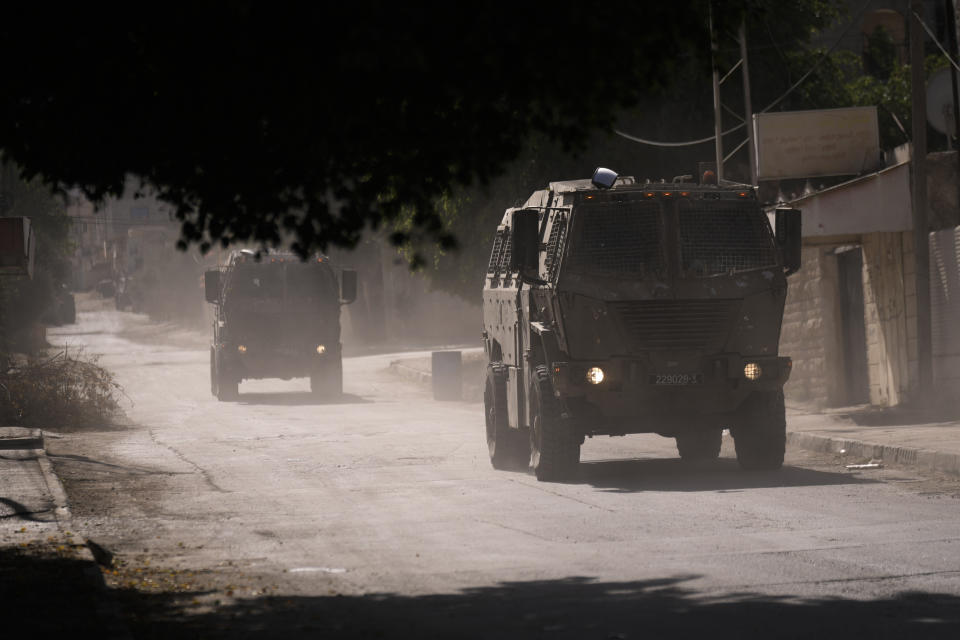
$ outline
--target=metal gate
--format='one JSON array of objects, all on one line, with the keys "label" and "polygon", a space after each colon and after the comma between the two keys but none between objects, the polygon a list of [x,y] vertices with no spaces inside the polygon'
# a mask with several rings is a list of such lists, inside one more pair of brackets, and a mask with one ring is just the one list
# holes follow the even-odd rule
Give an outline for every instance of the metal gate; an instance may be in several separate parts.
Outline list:
[{"label": "metal gate", "polygon": [[960,258],[960,227],[932,232],[929,237],[930,255],[931,313],[933,369],[935,381],[941,386],[946,383],[960,384]]},{"label": "metal gate", "polygon": [[861,404],[870,402],[868,367],[866,348],[865,312],[863,284],[863,255],[862,248],[858,246],[837,254],[840,285],[840,303],[844,373],[847,404]]}]

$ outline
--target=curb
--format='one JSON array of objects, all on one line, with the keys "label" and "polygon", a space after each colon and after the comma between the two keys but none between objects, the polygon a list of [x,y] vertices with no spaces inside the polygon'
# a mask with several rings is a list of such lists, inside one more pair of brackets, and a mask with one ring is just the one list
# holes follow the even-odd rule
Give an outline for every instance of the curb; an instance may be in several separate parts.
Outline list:
[{"label": "curb", "polygon": [[0,429],[0,450],[16,450],[29,449],[44,450],[44,439],[43,432],[38,429],[30,429],[15,427],[4,427]]},{"label": "curb", "polygon": [[828,453],[838,453],[842,451],[851,456],[875,459],[948,473],[960,476],[960,455],[929,450],[878,444],[801,432],[787,432],[787,444],[813,451]]},{"label": "curb", "polygon": [[[386,368],[389,372],[403,379],[428,387],[432,387],[432,373],[421,369],[414,368],[404,364],[402,360],[395,360]],[[469,380],[462,381],[460,397],[454,399],[455,401],[468,402],[477,402],[482,401],[483,388],[482,384],[476,385],[470,383]]]},{"label": "curb", "polygon": [[399,361],[394,361],[389,364],[388,370],[402,378],[421,384],[425,384],[429,385],[432,381],[432,377],[431,373],[422,371],[408,366]]}]

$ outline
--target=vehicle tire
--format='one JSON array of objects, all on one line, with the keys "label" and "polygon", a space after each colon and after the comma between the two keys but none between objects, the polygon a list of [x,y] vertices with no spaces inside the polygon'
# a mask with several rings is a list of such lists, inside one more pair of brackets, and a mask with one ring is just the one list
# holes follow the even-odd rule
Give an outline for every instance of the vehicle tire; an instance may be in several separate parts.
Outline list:
[{"label": "vehicle tire", "polygon": [[233,401],[238,399],[239,395],[238,388],[239,380],[231,374],[228,368],[224,366],[222,358],[217,358],[216,371],[217,398],[221,401]]},{"label": "vehicle tire", "polygon": [[539,481],[562,481],[571,479],[575,475],[579,463],[581,439],[573,432],[568,422],[561,419],[559,405],[554,395],[547,368],[541,364],[535,370],[530,392],[530,413],[532,420],[530,431],[530,465]]},{"label": "vehicle tire", "polygon": [[499,470],[521,470],[527,467],[530,459],[529,438],[528,434],[519,430],[510,428],[507,413],[506,368],[500,363],[492,363],[488,365],[484,389],[484,403],[487,445],[492,466]]},{"label": "vehicle tire", "polygon": [[76,324],[76,308],[74,295],[70,293],[66,293],[63,298],[61,309],[61,318],[64,324]]},{"label": "vehicle tire", "polygon": [[311,373],[310,378],[311,393],[317,397],[330,398],[342,395],[342,362],[339,358],[335,360],[331,359],[317,364]]},{"label": "vehicle tire", "polygon": [[701,428],[695,430],[691,430],[675,436],[678,451],[682,460],[686,462],[708,461],[718,459],[722,443],[722,428]]},{"label": "vehicle tire", "polygon": [[738,413],[736,424],[731,427],[731,433],[734,439],[737,457],[740,467],[746,470],[775,470],[781,468],[784,458],[786,438],[784,397],[782,390],[771,392],[756,392],[745,401]]},{"label": "vehicle tire", "polygon": [[210,375],[211,393],[214,397],[218,397],[218,376],[216,362],[216,351],[214,347],[211,347],[210,352]]}]

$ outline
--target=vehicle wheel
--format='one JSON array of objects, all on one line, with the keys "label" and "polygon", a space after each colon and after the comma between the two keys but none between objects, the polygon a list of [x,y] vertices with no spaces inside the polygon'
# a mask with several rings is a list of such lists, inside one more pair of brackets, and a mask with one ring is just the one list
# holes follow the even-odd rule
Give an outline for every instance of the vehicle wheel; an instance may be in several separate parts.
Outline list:
[{"label": "vehicle wheel", "polygon": [[222,359],[217,359],[216,374],[217,398],[221,401],[233,401],[238,399],[239,395],[238,388],[239,380],[232,376],[228,368],[223,365]]},{"label": "vehicle wheel", "polygon": [[677,449],[682,460],[691,462],[713,460],[719,458],[722,442],[722,429],[716,428],[703,428],[676,435]]},{"label": "vehicle wheel", "polygon": [[214,347],[211,347],[210,352],[210,374],[211,394],[216,397],[218,396],[218,377],[216,363],[216,352]]},{"label": "vehicle wheel", "polygon": [[504,365],[497,363],[488,364],[484,390],[484,402],[487,446],[492,466],[496,469],[505,470],[521,470],[527,467],[530,459],[529,438],[527,433],[510,428],[507,417],[506,373]]},{"label": "vehicle wheel", "polygon": [[783,391],[771,392],[756,392],[746,400],[738,413],[737,424],[731,427],[731,433],[734,438],[738,462],[744,470],[775,470],[781,468],[784,458],[786,437],[785,424],[785,412]]},{"label": "vehicle wheel", "polygon": [[539,481],[561,481],[571,479],[577,469],[579,461],[581,440],[572,430],[567,422],[561,419],[559,407],[554,394],[547,368],[542,365],[536,368],[530,394],[532,424],[530,430],[530,465]]},{"label": "vehicle wheel", "polygon": [[73,294],[68,293],[64,295],[61,311],[61,317],[65,325],[66,324],[76,324],[76,312],[75,299]]},{"label": "vehicle wheel", "polygon": [[327,398],[332,397],[339,397],[342,393],[342,360],[332,360],[316,365],[310,376],[310,382],[311,392],[314,396]]}]

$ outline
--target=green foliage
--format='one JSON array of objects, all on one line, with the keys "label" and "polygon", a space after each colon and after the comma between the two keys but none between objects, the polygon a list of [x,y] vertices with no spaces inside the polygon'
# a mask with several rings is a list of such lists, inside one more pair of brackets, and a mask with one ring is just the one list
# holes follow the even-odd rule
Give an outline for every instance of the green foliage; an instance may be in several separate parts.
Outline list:
[{"label": "green foliage", "polygon": [[[881,148],[890,149],[908,141],[911,129],[911,82],[909,65],[899,63],[894,60],[880,70],[881,75],[877,76],[867,73],[865,60],[847,51],[836,52],[828,56],[821,50],[797,53],[795,57],[797,66],[811,65],[819,58],[824,58],[817,70],[797,91],[797,107],[810,109],[861,106],[877,106],[880,131]],[[925,57],[925,72],[927,77],[949,64],[945,57],[938,54]]]},{"label": "green foliage", "polygon": [[[555,3],[473,2],[467,11],[459,3],[425,4],[362,0],[305,7],[273,3],[193,4],[138,20],[108,8],[65,6],[54,15],[25,3],[11,9],[0,26],[0,46],[8,59],[19,59],[29,50],[29,64],[7,66],[0,103],[0,149],[28,171],[58,185],[78,185],[91,200],[120,192],[128,174],[138,175],[177,210],[185,240],[204,249],[243,241],[276,246],[290,233],[297,251],[355,246],[365,229],[396,221],[408,210],[415,213],[391,235],[397,241],[438,241],[447,249],[455,243],[436,204],[461,188],[488,184],[518,157],[531,135],[541,135],[565,150],[583,149],[592,131],[611,128],[618,110],[673,82],[684,57],[707,46],[707,0],[687,0],[679,5],[618,0],[601,3],[576,3],[559,10]],[[734,28],[746,0],[728,0],[717,18],[721,28]],[[45,24],[44,47],[22,24]]]},{"label": "green foliage", "polygon": [[881,81],[887,81],[898,65],[897,50],[893,37],[884,27],[878,26],[868,37],[864,47],[863,60],[864,71],[869,75]]},{"label": "green foliage", "polygon": [[[670,179],[676,175],[697,173],[697,162],[714,158],[711,144],[669,150],[641,146],[598,130],[573,154],[548,136],[532,135],[504,174],[484,186],[462,187],[443,198],[443,227],[464,242],[461,250],[453,253],[420,244],[404,252],[407,257],[428,256],[422,266],[433,286],[478,302],[495,229],[506,207],[521,204],[533,190],[544,188],[549,181],[589,177],[596,166],[607,166],[624,175]],[[751,68],[754,103],[766,105],[781,95],[812,63],[799,57],[811,38],[833,22],[843,10],[840,4],[827,0],[792,0],[788,2],[750,1],[745,3]],[[618,127],[644,138],[668,141],[703,138],[713,135],[712,91],[710,78],[711,58],[708,32],[701,30],[696,33],[702,40],[671,61],[672,75],[669,83],[661,86],[644,85],[636,104],[617,112]],[[722,36],[718,64],[723,71],[730,68],[740,57],[734,38],[741,15],[734,4],[714,3],[718,29]],[[743,111],[742,93],[735,73],[723,101],[732,111]],[[734,134],[726,141],[730,148],[740,140]],[[800,108],[796,99],[781,106]]]},{"label": "green foliage", "polygon": [[[778,111],[877,105],[882,148],[889,149],[908,141],[911,124],[910,68],[897,60],[897,51],[890,34],[880,28],[868,37],[863,57],[844,50],[833,51],[809,45],[812,39],[839,18],[850,15],[836,2],[809,0],[773,3],[760,1],[748,2],[747,26],[754,109],[762,108],[780,98],[795,82],[812,69],[813,73],[775,107]],[[471,240],[458,255],[437,250],[425,268],[433,285],[472,300],[478,299],[494,230],[506,207],[515,205],[551,180],[588,177],[595,166],[610,166],[625,175],[668,179],[679,174],[696,174],[697,161],[713,160],[712,144],[673,149],[644,147],[609,136],[594,135],[575,157],[547,141],[533,137],[509,172],[485,189],[466,189],[454,200],[456,210],[444,209],[445,228],[458,237]],[[641,98],[637,106],[619,113],[619,127],[643,138],[667,141],[703,138],[713,135],[713,111],[708,49],[694,48],[676,62],[677,74],[669,86]],[[723,94],[724,104],[734,113],[744,112],[738,74],[733,74]],[[718,62],[722,73],[740,58],[729,29],[725,30]],[[726,168],[733,179],[748,180],[744,150]],[[941,55],[926,58],[927,76],[948,63]],[[725,137],[725,147],[729,150],[743,139],[742,132]],[[731,127],[735,118],[724,112],[725,128]]]}]

